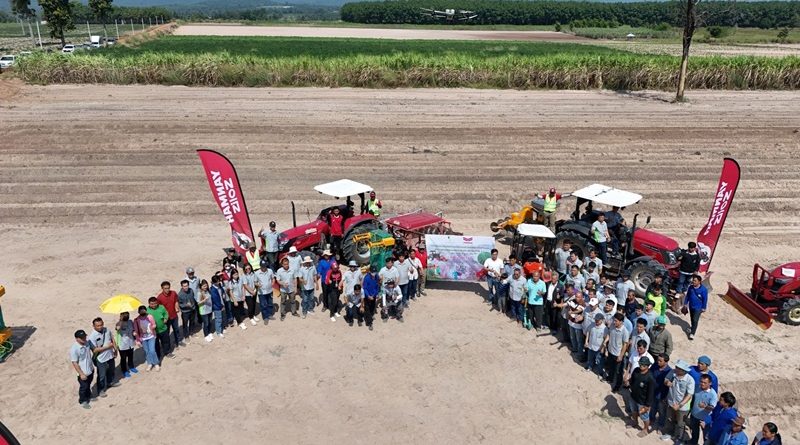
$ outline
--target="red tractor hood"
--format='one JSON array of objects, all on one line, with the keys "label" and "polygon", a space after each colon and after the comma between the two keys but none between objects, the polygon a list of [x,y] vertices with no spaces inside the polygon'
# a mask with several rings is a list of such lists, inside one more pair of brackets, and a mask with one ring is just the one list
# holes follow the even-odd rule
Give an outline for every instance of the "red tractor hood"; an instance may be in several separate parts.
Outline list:
[{"label": "red tractor hood", "polygon": [[328,229],[327,225],[324,221],[314,220],[312,222],[285,230],[286,231],[281,232],[281,238],[290,241],[286,248],[291,245],[293,241],[299,238],[319,233],[327,233]]},{"label": "red tractor hood", "polygon": [[[637,251],[642,243],[655,248],[671,251],[674,251],[679,248],[679,244],[674,239],[653,231],[643,228],[637,228],[634,234],[634,247]],[[641,252],[647,252],[651,249],[642,249]]]}]

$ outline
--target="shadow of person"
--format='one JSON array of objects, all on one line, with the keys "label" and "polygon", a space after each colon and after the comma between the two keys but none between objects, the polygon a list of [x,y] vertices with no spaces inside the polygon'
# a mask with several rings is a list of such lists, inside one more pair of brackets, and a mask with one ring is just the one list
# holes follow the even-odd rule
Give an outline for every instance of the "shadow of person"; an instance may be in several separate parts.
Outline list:
[{"label": "shadow of person", "polygon": [[689,322],[679,315],[667,311],[666,314],[668,318],[671,325],[678,326],[684,333],[689,331],[690,327]]},{"label": "shadow of person", "polygon": [[609,416],[617,418],[626,418],[626,415],[622,407],[620,406],[619,401],[613,394],[609,394],[604,397],[605,405],[601,408],[601,412],[606,412]]},{"label": "shadow of person", "polygon": [[479,282],[463,282],[441,281],[434,281],[429,279],[427,282],[427,288],[447,291],[470,292],[483,298],[487,292]]}]

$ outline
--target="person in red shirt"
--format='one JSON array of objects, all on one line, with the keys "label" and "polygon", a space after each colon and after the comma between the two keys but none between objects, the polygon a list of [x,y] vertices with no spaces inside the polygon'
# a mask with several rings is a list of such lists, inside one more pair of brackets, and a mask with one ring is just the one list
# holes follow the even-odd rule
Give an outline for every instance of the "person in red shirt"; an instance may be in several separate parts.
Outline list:
[{"label": "person in red shirt", "polygon": [[419,245],[416,251],[416,258],[421,262],[421,268],[418,280],[418,295],[426,296],[427,295],[425,291],[426,287],[427,267],[427,253],[424,245]]},{"label": "person in red shirt", "polygon": [[338,207],[335,207],[329,217],[329,223],[331,239],[331,246],[332,252],[335,258],[340,259],[341,257],[341,246],[343,234],[343,227],[344,219]]},{"label": "person in red shirt", "polygon": [[177,293],[171,289],[171,285],[169,281],[162,281],[161,286],[162,292],[156,296],[158,303],[164,306],[168,313],[167,330],[172,330],[174,339],[169,352],[165,351],[162,353],[165,355],[172,352],[178,345],[182,346],[186,346],[181,337],[181,332],[179,327],[178,316],[179,310]]}]

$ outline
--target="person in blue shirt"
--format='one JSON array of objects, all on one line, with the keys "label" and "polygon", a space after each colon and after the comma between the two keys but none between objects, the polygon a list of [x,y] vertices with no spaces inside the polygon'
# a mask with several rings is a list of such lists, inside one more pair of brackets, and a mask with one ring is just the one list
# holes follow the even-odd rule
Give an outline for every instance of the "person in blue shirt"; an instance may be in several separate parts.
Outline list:
[{"label": "person in blue shirt", "polygon": [[689,340],[693,340],[696,333],[701,315],[707,310],[708,296],[707,290],[702,284],[702,279],[698,274],[693,274],[691,280],[691,285],[686,293],[684,302],[684,306],[688,306],[688,310],[690,315],[691,325],[689,336],[688,335]]},{"label": "person in blue shirt", "polygon": [[546,285],[544,281],[539,278],[539,272],[533,272],[532,276],[528,279],[527,283],[528,301],[528,310],[531,311],[528,315],[529,319],[532,318],[534,326],[537,332],[542,330],[544,309],[543,308],[544,300],[543,298],[546,294]]},{"label": "person in blue shirt", "polygon": [[711,387],[711,379],[706,373],[700,377],[700,386],[696,387],[696,391],[693,397],[692,406],[689,422],[691,433],[690,445],[698,445],[701,434],[701,426],[710,424],[710,414],[718,402],[717,393]]},{"label": "person in blue shirt", "polygon": [[782,445],[782,440],[781,436],[778,432],[778,428],[776,424],[772,422],[766,422],[763,426],[761,431],[755,435],[754,439],[751,445]]},{"label": "person in blue shirt", "polygon": [[740,416],[733,420],[730,430],[724,433],[720,442],[720,445],[748,445],[748,437],[744,431],[745,427],[745,419]]},{"label": "person in blue shirt", "polygon": [[[328,250],[324,250],[322,254],[322,258],[319,259],[317,263],[317,275],[320,279],[322,292],[320,296],[327,296],[329,292],[328,287],[324,280],[328,273],[332,265],[336,261],[331,259],[331,252]],[[318,298],[321,300],[323,307],[323,312],[327,311],[327,298]]]},{"label": "person in blue shirt", "polygon": [[655,379],[656,385],[654,396],[654,402],[651,407],[650,414],[651,425],[660,430],[664,428],[666,419],[667,399],[669,388],[664,382],[666,378],[672,370],[669,364],[670,356],[665,353],[660,353],[655,356],[656,363],[651,366],[651,373]]},{"label": "person in blue shirt", "polygon": [[225,322],[223,313],[225,308],[223,296],[224,292],[220,284],[220,277],[215,274],[212,278],[212,284],[210,288],[210,291],[212,303],[212,311],[215,322],[215,332],[218,338],[223,338],[223,336]]},{"label": "person in blue shirt", "polygon": [[380,285],[376,267],[371,265],[369,271],[364,277],[361,284],[364,297],[362,301],[363,314],[367,327],[371,332],[373,329],[373,321],[377,306],[377,301],[380,291]]},{"label": "person in blue shirt", "polygon": [[703,355],[697,359],[697,365],[691,367],[689,374],[694,379],[696,388],[699,388],[700,379],[701,375],[707,374],[711,379],[711,387],[717,392],[719,391],[718,380],[717,376],[710,370],[711,362],[710,357]]},{"label": "person in blue shirt", "polygon": [[710,424],[707,423],[705,429],[707,433],[707,439],[703,445],[719,445],[725,432],[730,429],[734,419],[739,416],[736,406],[736,397],[730,392],[724,392],[719,397],[719,401],[711,413],[710,418]]}]

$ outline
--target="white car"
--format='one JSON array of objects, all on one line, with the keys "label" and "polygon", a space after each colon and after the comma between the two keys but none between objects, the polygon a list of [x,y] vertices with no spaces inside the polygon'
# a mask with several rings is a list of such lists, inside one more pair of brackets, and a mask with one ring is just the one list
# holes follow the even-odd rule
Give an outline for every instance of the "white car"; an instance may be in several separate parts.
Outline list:
[{"label": "white car", "polygon": [[75,50],[75,45],[71,44],[66,44],[62,49],[62,53],[73,53]]},{"label": "white car", "polygon": [[0,69],[7,69],[13,66],[15,62],[16,58],[14,55],[4,55],[0,57]]}]

